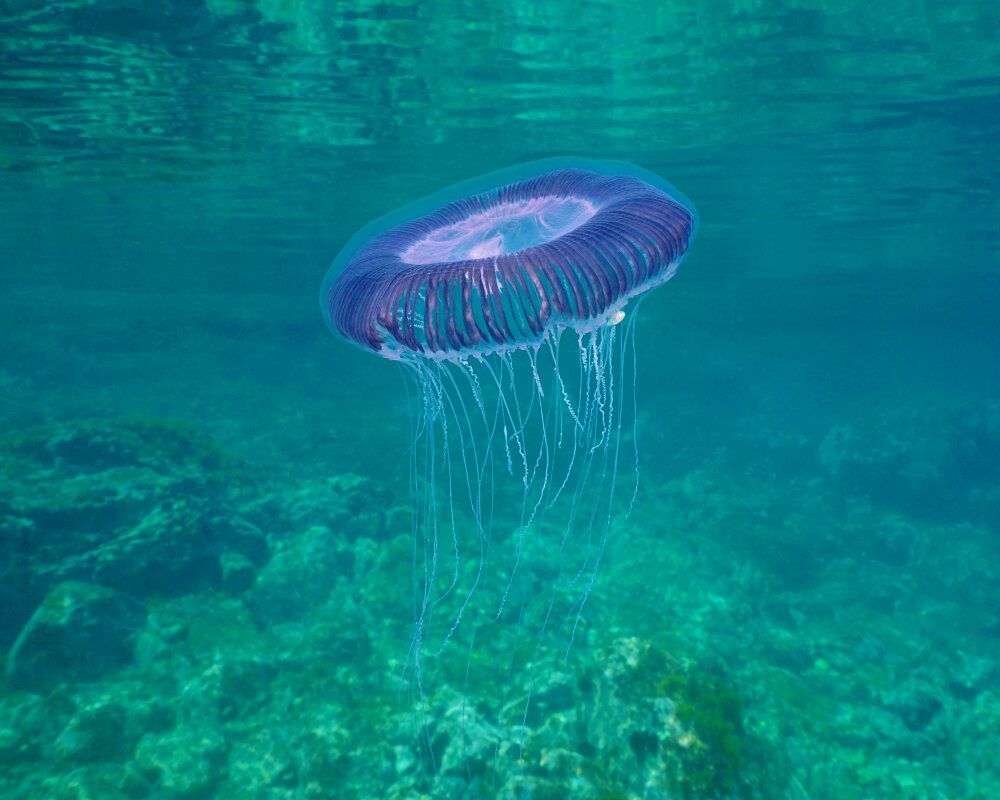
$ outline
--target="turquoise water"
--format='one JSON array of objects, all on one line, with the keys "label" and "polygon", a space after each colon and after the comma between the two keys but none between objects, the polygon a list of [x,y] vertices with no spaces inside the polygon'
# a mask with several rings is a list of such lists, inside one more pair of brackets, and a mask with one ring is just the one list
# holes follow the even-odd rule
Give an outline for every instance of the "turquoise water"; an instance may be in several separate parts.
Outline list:
[{"label": "turquoise water", "polygon": [[[988,798],[1000,796],[1000,185],[1000,8],[989,2],[548,3],[0,0],[0,649],[7,661],[0,693],[0,795],[15,798],[858,798]],[[558,513],[536,536],[521,621],[480,619],[430,662],[421,688],[408,669],[415,576],[408,459],[410,419],[399,369],[330,336],[315,302],[326,268],[355,231],[373,219],[461,180],[548,156],[625,160],[664,176],[698,206],[700,231],[676,277],[645,298],[636,322],[639,491],[631,517],[616,511],[607,550],[572,649],[533,646],[557,568]],[[497,551],[518,538],[516,508],[497,511]],[[463,539],[462,578],[478,565],[478,546]]]}]

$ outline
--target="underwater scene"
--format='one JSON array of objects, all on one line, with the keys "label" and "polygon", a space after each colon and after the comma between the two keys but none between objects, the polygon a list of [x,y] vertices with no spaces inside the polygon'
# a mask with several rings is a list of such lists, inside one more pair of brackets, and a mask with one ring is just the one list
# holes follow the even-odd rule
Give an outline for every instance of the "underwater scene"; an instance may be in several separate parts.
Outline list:
[{"label": "underwater scene", "polygon": [[1000,4],[984,1],[751,0],[599,2],[595,0],[0,0],[0,796],[14,800],[368,800],[993,800],[1000,791]]}]

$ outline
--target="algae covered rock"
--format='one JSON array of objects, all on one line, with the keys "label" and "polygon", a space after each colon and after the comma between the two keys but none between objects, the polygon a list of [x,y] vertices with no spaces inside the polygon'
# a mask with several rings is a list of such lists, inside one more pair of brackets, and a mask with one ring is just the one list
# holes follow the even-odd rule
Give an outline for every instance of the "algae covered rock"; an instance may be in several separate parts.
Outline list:
[{"label": "algae covered rock", "polygon": [[53,755],[61,761],[80,763],[110,760],[119,754],[124,741],[127,715],[123,706],[118,703],[101,701],[84,706],[77,710],[57,737],[52,747]]},{"label": "algae covered rock", "polygon": [[254,563],[240,553],[224,553],[220,558],[220,565],[222,572],[222,584],[225,589],[233,594],[237,594],[247,590],[253,585],[256,573]]},{"label": "algae covered rock", "polygon": [[247,594],[248,605],[260,623],[267,626],[299,618],[306,610],[321,605],[327,599],[339,576],[348,576],[353,572],[354,555],[351,548],[326,527],[316,526],[286,541],[259,574],[255,585]]},{"label": "algae covered rock", "polygon": [[225,773],[227,754],[226,742],[216,730],[192,725],[174,730],[164,734],[148,734],[141,739],[136,748],[135,765],[156,787],[172,796],[193,798],[210,796],[213,788]]},{"label": "algae covered rock", "polygon": [[213,577],[212,573],[218,570],[217,561],[205,553],[203,528],[204,506],[195,499],[180,498],[156,504],[132,526],[99,546],[52,566],[51,570],[58,576],[92,580],[130,592],[138,592],[153,586],[167,588],[180,584],[186,586],[197,584]]},{"label": "algae covered rock", "polygon": [[229,754],[228,765],[229,784],[240,787],[242,791],[248,793],[261,790],[267,787],[286,787],[293,788],[298,784],[297,765],[298,760],[292,750],[292,744],[274,730],[263,730],[252,733],[234,744]]},{"label": "algae covered rock", "polygon": [[99,584],[137,596],[174,595],[222,583],[221,555],[236,553],[258,566],[270,556],[265,533],[242,517],[245,497],[256,492],[248,477],[213,441],[182,422],[141,418],[117,418],[53,424],[0,438],[0,563],[5,564],[5,577],[0,592],[0,645],[10,644],[49,589],[65,580]]},{"label": "algae covered rock", "polygon": [[284,513],[294,530],[319,526],[328,528],[350,540],[360,536],[378,539],[383,538],[386,532],[385,508],[390,504],[385,488],[368,478],[347,473],[304,483],[281,497]]},{"label": "algae covered rock", "polygon": [[8,657],[7,679],[14,688],[35,692],[45,692],[62,682],[95,680],[129,663],[133,656],[132,638],[145,616],[145,610],[140,603],[108,588],[80,582],[65,582],[54,587],[20,633]]},{"label": "algae covered rock", "polygon": [[[637,638],[617,640],[601,659],[602,671],[593,677],[596,700],[588,723],[587,740],[597,754],[600,780],[640,790],[642,796],[715,797],[739,796],[740,774],[746,748],[742,719],[743,703],[739,695],[720,676],[693,668]],[[628,749],[617,746],[627,741]]]},{"label": "algae covered rock", "polygon": [[0,765],[15,764],[23,764],[39,758],[41,751],[42,729],[47,721],[44,711],[45,700],[35,695],[13,695],[0,699]]}]

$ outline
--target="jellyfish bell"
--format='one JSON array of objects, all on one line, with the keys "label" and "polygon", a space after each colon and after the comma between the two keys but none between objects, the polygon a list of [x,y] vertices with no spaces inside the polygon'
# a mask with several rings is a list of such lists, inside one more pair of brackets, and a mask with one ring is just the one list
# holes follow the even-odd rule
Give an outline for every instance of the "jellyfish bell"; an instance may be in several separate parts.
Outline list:
[{"label": "jellyfish bell", "polygon": [[[462,719],[491,704],[479,694],[502,687],[494,699],[496,750],[512,728],[524,735],[536,674],[552,653],[568,654],[603,559],[616,510],[627,520],[638,491],[635,311],[644,294],[672,278],[698,228],[698,215],[692,203],[661,177],[624,162],[559,158],[534,162],[456,185],[369,224],[349,241],[328,270],[319,295],[323,316],[333,333],[359,347],[401,364],[411,413],[410,480],[415,596],[409,652],[402,678],[413,689],[432,770],[436,759],[426,721],[443,703],[436,687],[454,673],[441,666],[450,651],[465,653],[462,692],[482,701],[461,703]],[[623,489],[617,478],[623,441],[630,450],[631,484]],[[509,700],[516,692],[523,710],[511,719]],[[537,576],[549,576],[540,593]]]},{"label": "jellyfish bell", "polygon": [[458,184],[379,219],[354,236],[331,266],[320,293],[325,321],[337,335],[388,358],[426,357],[448,359],[538,345],[546,336],[568,327],[585,332],[606,323],[631,299],[671,278],[697,229],[698,217],[693,205],[666,181],[632,164],[578,159],[546,159]]}]

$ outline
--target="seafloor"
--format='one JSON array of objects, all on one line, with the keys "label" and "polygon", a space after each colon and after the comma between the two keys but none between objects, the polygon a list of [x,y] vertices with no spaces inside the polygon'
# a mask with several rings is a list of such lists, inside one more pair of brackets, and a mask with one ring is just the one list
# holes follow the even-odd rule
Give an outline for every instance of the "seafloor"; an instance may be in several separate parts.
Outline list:
[{"label": "seafloor", "polygon": [[[301,323],[264,324],[249,311],[246,323],[152,317],[125,300],[81,330],[55,311],[47,324],[9,323],[4,332],[4,434],[0,441],[0,643],[7,661],[0,697],[0,796],[19,799],[364,798],[805,798],[929,800],[1000,797],[1000,624],[997,566],[1000,523],[1000,405],[970,396],[905,397],[831,419],[778,420],[738,373],[701,371],[702,381],[651,390],[639,428],[645,468],[636,508],[627,522],[617,518],[607,556],[572,650],[540,654],[529,715],[497,724],[498,684],[463,682],[464,659],[424,683],[423,705],[403,679],[411,613],[411,534],[404,476],[376,469],[405,446],[405,423],[352,428],[369,407],[362,396],[351,408],[324,407],[331,376],[322,366],[341,346]],[[227,363],[226,353],[251,350],[257,340],[252,376]],[[354,380],[396,391],[397,376],[386,371]],[[720,395],[742,405],[741,413],[722,413]],[[672,395],[672,423],[658,415]]]}]

